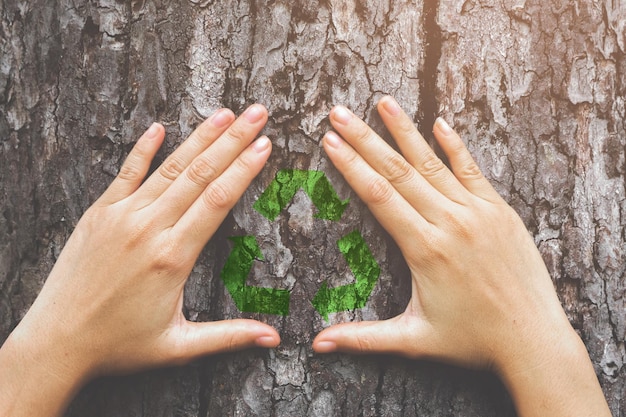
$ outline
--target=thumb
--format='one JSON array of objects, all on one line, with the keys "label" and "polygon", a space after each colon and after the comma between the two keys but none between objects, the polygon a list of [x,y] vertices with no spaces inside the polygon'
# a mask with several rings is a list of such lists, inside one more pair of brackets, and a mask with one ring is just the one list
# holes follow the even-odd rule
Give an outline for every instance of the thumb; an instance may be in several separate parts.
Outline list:
[{"label": "thumb", "polygon": [[280,337],[275,329],[268,325],[254,320],[243,319],[196,323],[187,321],[185,325],[181,326],[179,335],[173,335],[172,342],[174,346],[171,353],[178,361],[184,363],[199,357],[223,352],[239,350],[252,347],[260,347],[269,348],[276,347],[280,342]]},{"label": "thumb", "polygon": [[411,318],[402,315],[383,321],[375,321],[341,324],[332,326],[322,331],[313,342],[313,349],[319,353],[328,353],[337,351],[355,353],[381,353],[401,355],[413,358],[425,356],[429,350],[428,337],[425,322],[418,318]]}]

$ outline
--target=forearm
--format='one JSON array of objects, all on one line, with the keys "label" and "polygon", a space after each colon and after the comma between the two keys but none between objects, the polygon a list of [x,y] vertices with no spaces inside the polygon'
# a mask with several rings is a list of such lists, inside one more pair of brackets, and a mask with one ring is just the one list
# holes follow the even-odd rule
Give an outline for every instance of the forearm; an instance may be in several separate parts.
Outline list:
[{"label": "forearm", "polygon": [[19,326],[11,335],[0,349],[0,413],[0,417],[43,416],[58,416],[62,414],[75,394],[86,380],[86,374],[79,371],[71,356],[72,352],[63,352],[62,347],[53,345],[46,342],[45,336],[41,334],[37,337],[32,337]]},{"label": "forearm", "polygon": [[510,362],[499,372],[513,399],[520,417],[550,416],[555,417],[610,417],[611,414],[584,344],[572,329],[561,340],[550,342],[550,345],[532,347],[542,349],[543,353],[536,353],[518,357],[514,362]]}]

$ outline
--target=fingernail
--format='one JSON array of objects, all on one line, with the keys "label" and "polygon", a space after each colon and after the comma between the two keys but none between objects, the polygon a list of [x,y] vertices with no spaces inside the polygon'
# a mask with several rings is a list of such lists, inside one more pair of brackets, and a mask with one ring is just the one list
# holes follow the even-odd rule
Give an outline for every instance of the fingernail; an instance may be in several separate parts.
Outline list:
[{"label": "fingernail", "polygon": [[270,145],[270,141],[267,137],[263,136],[256,140],[253,145],[253,149],[258,153],[262,153],[268,149]]},{"label": "fingernail", "polygon": [[320,353],[324,353],[331,352],[335,351],[337,347],[336,343],[329,341],[321,341],[316,344],[316,348],[315,350]]},{"label": "fingernail", "polygon": [[156,138],[159,132],[159,127],[160,127],[158,123],[153,123],[146,132],[145,134],[148,138],[152,139]]},{"label": "fingernail", "polygon": [[232,113],[231,112],[224,109],[221,109],[213,115],[211,121],[213,125],[214,126],[218,128],[222,128],[229,124],[233,119]]},{"label": "fingernail", "polygon": [[448,123],[443,119],[443,118],[439,117],[436,120],[436,125],[441,132],[442,133],[447,136],[448,135],[452,133],[452,130]]},{"label": "fingernail", "polygon": [[382,103],[384,108],[389,114],[393,116],[397,116],[401,111],[401,109],[399,105],[395,99],[389,96],[388,96],[383,99],[383,103]]},{"label": "fingernail", "polygon": [[251,123],[256,123],[262,119],[263,115],[262,107],[259,105],[254,105],[250,106],[244,113],[244,117]]},{"label": "fingernail", "polygon": [[344,125],[347,125],[350,121],[352,117],[352,113],[346,108],[342,106],[337,106],[333,109],[332,114],[332,116],[334,120]]},{"label": "fingernail", "polygon": [[275,337],[271,336],[263,336],[261,337],[260,337],[255,340],[255,344],[259,347],[264,347],[268,348],[275,347],[277,343]]},{"label": "fingernail", "polygon": [[325,142],[330,146],[334,148],[339,148],[342,144],[342,140],[335,132],[329,131],[325,136]]}]

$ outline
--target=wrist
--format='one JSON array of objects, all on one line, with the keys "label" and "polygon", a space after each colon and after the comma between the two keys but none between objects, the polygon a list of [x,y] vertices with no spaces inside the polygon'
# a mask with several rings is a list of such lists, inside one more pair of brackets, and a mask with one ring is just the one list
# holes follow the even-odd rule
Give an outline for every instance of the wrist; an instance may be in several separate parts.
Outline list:
[{"label": "wrist", "polygon": [[566,328],[556,330],[548,338],[525,342],[525,346],[510,358],[510,362],[497,364],[496,370],[512,397],[520,416],[541,416],[548,415],[556,417],[561,416],[611,416],[608,407],[584,343],[569,324]]},{"label": "wrist", "polygon": [[[495,371],[505,383],[510,380],[515,380],[518,376],[546,367],[555,366],[567,360],[579,360],[583,358],[589,362],[588,354],[585,345],[568,321],[541,331],[537,329],[525,337],[521,337],[517,340],[508,340],[505,347],[500,349],[505,353],[498,356],[494,362]],[[555,323],[548,321],[549,324]]]},{"label": "wrist", "polygon": [[69,335],[54,329],[28,321],[27,316],[0,348],[0,367],[3,371],[0,377],[0,416],[60,415],[78,391],[90,377],[89,370],[72,349],[68,339]]}]

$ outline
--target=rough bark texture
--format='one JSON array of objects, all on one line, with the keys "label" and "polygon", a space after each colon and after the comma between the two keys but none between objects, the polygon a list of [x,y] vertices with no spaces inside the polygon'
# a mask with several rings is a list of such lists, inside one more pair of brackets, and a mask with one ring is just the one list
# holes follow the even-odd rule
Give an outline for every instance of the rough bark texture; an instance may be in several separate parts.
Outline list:
[{"label": "rough bark texture", "polygon": [[[327,127],[326,114],[333,104],[344,103],[382,132],[373,105],[382,94],[393,94],[427,133],[437,113],[446,116],[463,135],[487,176],[523,217],[547,262],[567,314],[586,343],[614,415],[626,415],[626,332],[625,231],[626,4],[611,0],[473,0],[429,1],[408,0],[326,1],[248,0],[230,1],[0,0],[0,341],[4,340],[31,304],[80,215],[111,181],[133,142],[154,119],[167,125],[166,155],[205,117],[223,105],[239,112],[250,102],[263,102],[272,113],[265,133],[273,139],[275,150],[268,165],[209,244],[191,274],[185,298],[185,309],[191,320],[213,320],[243,316],[256,317],[278,327],[284,342],[277,350],[244,352],[209,358],[185,367],[93,382],[75,401],[67,416],[424,416],[515,416],[506,392],[494,376],[399,358],[314,355],[309,345],[315,334],[330,323],[391,317],[404,309],[410,284],[398,250],[325,157],[318,142]],[[256,264],[248,283],[292,290],[291,312],[285,317],[239,313],[218,276],[230,249],[226,237],[246,234],[257,235],[267,262]],[[353,229],[360,229],[382,268],[381,276],[365,309],[332,315],[328,324],[309,303],[322,282],[347,283],[351,279],[335,241]],[[280,168],[324,170],[342,198],[352,199],[340,223],[313,219],[314,207],[302,191],[275,222],[269,222],[251,206]]]}]

